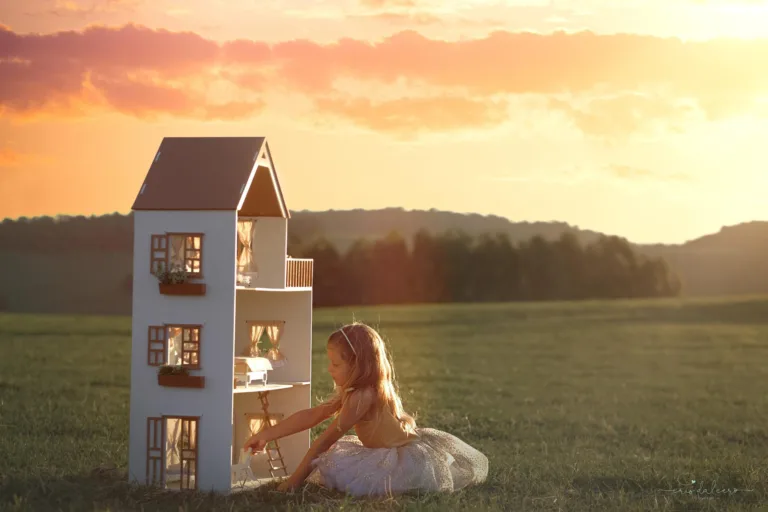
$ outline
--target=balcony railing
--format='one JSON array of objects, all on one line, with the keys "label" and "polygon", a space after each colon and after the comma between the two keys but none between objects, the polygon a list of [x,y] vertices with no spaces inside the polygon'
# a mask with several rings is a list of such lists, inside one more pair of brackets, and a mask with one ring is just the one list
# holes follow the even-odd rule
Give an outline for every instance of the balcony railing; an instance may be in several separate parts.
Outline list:
[{"label": "balcony railing", "polygon": [[286,287],[311,287],[313,283],[313,259],[301,259],[287,258],[286,273]]}]

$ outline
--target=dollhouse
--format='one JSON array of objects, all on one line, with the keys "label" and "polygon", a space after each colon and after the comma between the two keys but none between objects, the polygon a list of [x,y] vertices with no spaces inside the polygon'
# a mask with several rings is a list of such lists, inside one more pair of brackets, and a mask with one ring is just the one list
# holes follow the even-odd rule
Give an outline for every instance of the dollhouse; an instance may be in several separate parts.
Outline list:
[{"label": "dollhouse", "polygon": [[244,440],[263,427],[310,405],[313,261],[287,257],[287,209],[267,141],[262,137],[170,137],[162,140],[133,205],[134,233],[129,466],[129,480],[167,488],[225,492],[251,487],[291,473],[311,445],[307,430],[269,444],[265,453],[242,453]]}]

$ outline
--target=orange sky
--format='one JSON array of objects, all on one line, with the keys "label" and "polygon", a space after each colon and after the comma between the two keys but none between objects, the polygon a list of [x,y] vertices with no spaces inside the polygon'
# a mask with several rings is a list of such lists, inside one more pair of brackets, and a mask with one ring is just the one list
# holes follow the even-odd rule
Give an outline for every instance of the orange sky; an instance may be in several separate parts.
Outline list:
[{"label": "orange sky", "polygon": [[678,243],[739,222],[768,219],[768,156],[764,150],[768,119],[768,2],[727,0],[571,0],[538,1],[432,0],[29,0],[0,4],[0,217],[128,212],[162,136],[268,136],[289,208],[319,210],[397,206],[502,215],[514,221],[561,221],[643,242]]}]

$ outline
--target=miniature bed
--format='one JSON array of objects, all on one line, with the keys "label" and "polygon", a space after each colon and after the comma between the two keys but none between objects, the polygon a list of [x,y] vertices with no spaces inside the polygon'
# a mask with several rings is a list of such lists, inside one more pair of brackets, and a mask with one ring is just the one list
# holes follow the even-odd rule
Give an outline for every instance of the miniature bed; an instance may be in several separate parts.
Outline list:
[{"label": "miniature bed", "polygon": [[238,382],[243,382],[246,388],[254,381],[261,381],[262,385],[266,386],[268,378],[267,377],[268,371],[273,370],[270,360],[264,357],[249,357],[241,356],[234,358],[234,385],[237,386]]}]

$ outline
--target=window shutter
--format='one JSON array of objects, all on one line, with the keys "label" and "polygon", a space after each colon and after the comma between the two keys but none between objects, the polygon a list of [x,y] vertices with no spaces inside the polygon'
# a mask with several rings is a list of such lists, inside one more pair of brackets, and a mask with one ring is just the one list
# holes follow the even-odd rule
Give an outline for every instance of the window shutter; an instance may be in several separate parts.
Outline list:
[{"label": "window shutter", "polygon": [[185,489],[197,489],[198,459],[198,433],[199,417],[183,417],[181,420],[180,461],[181,477],[180,488]]},{"label": "window shutter", "polygon": [[202,274],[202,235],[197,234],[193,235],[189,235],[185,237],[184,252],[184,266],[189,274],[194,275],[198,275]]},{"label": "window shutter", "polygon": [[182,329],[181,363],[184,366],[189,366],[195,368],[200,368],[200,336],[201,326],[190,326]]},{"label": "window shutter", "polygon": [[158,235],[151,235],[151,248],[150,273],[154,274],[159,271],[165,270],[167,267],[168,251],[168,238],[166,234]]},{"label": "window shutter", "polygon": [[146,464],[146,479],[147,485],[158,485],[162,486],[164,482],[164,447],[166,435],[165,432],[165,423],[161,417],[147,417],[147,441]]},{"label": "window shutter", "polygon": [[167,343],[166,326],[149,326],[148,335],[148,365],[153,366],[161,366],[166,363]]}]

